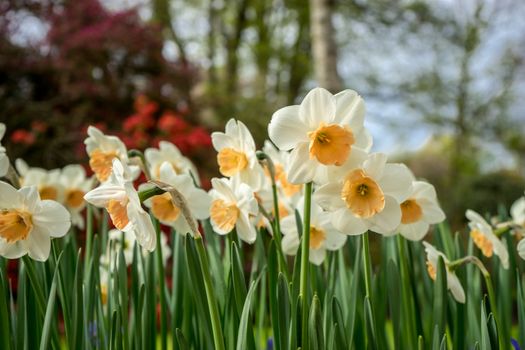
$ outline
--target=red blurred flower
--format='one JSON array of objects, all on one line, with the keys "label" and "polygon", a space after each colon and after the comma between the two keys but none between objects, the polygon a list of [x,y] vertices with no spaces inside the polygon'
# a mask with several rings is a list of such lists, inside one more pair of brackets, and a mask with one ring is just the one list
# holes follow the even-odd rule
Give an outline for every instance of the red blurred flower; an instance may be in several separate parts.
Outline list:
[{"label": "red blurred flower", "polygon": [[185,131],[189,126],[189,124],[177,114],[173,112],[169,111],[163,114],[159,119],[157,126],[159,130],[168,133],[179,133]]},{"label": "red blurred flower", "polygon": [[32,130],[34,130],[40,133],[44,133],[48,128],[48,124],[46,122],[37,120],[32,122],[31,125]]},{"label": "red blurred flower", "polygon": [[150,128],[154,126],[155,122],[151,114],[135,114],[125,119],[125,120],[123,124],[123,129],[128,132],[135,129],[140,129],[144,130]]},{"label": "red blurred flower", "polygon": [[211,137],[209,133],[202,127],[195,127],[187,137],[187,141],[191,147],[210,147],[212,144]]},{"label": "red blurred flower", "polygon": [[20,143],[28,145],[30,145],[34,144],[35,140],[35,138],[34,134],[26,130],[22,129],[17,129],[12,133],[11,137],[11,141],[14,143]]},{"label": "red blurred flower", "polygon": [[150,100],[146,95],[142,94],[135,99],[134,106],[135,110],[140,114],[150,115],[154,113],[158,110],[158,104]]}]

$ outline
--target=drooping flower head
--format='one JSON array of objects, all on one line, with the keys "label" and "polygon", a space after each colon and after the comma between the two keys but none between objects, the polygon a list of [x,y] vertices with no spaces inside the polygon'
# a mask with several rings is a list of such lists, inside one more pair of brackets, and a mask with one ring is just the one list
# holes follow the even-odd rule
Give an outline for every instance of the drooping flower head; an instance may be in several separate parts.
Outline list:
[{"label": "drooping flower head", "polygon": [[407,167],[401,164],[387,164],[386,155],[377,153],[368,156],[365,161],[355,155],[348,160],[343,166],[333,169],[328,175],[331,179],[327,184],[322,186],[315,192],[314,196],[321,207],[332,212],[332,221],[335,228],[344,233],[351,235],[356,235],[371,230],[381,234],[394,234],[401,221],[402,215],[400,204],[407,199],[411,191],[413,177]]},{"label": "drooping flower head", "polygon": [[89,136],[84,142],[86,146],[86,150],[89,157],[89,164],[91,168],[100,182],[104,182],[108,180],[111,174],[113,161],[115,159],[119,159],[124,164],[129,166],[131,176],[134,178],[139,175],[139,167],[128,164],[128,158],[127,149],[123,142],[116,136],[107,136],[95,127],[89,126],[87,131]]},{"label": "drooping flower head", "polygon": [[224,176],[229,177],[238,177],[240,181],[249,185],[255,191],[260,189],[264,180],[264,171],[259,163],[255,153],[256,149],[254,140],[247,127],[240,121],[230,119],[226,125],[224,133],[220,132],[216,132],[212,133],[212,142],[215,149],[218,153],[217,158],[220,173]]},{"label": "drooping flower head", "polygon": [[429,275],[431,279],[435,281],[437,277],[438,261],[439,257],[442,257],[446,267],[447,287],[450,291],[457,302],[461,303],[465,303],[465,293],[463,288],[458,278],[454,272],[449,270],[448,266],[450,263],[446,256],[442,252],[438,251],[435,247],[427,242],[423,241],[423,245],[424,245],[427,256],[427,270]]},{"label": "drooping flower head", "polygon": [[98,187],[87,193],[84,197],[86,201],[96,206],[105,208],[108,212],[113,223],[116,228],[122,231],[133,231],[139,244],[149,251],[154,251],[156,242],[156,236],[154,228],[148,213],[142,208],[138,194],[133,186],[132,179],[127,168],[125,169],[122,163],[118,159],[114,159],[112,165],[112,171],[109,178]]},{"label": "drooping flower head", "polygon": [[470,209],[466,211],[466,216],[469,221],[468,225],[470,229],[470,235],[474,243],[481,251],[483,255],[490,258],[495,254],[500,258],[502,265],[507,270],[509,266],[509,257],[508,250],[498,237],[494,234],[491,226],[483,217],[474,211]]},{"label": "drooping flower head", "polygon": [[258,204],[251,187],[244,183],[240,182],[238,178],[226,179],[228,178],[212,178],[212,188],[209,193],[212,199],[210,210],[210,215],[211,223],[215,232],[222,235],[228,234],[235,228],[238,235],[243,241],[252,244],[256,239],[256,231],[254,225],[252,225],[250,218],[258,215]]},{"label": "drooping flower head", "polygon": [[368,152],[372,144],[372,139],[364,127],[365,106],[362,99],[354,90],[346,90],[334,96],[324,89],[317,88],[310,91],[300,105],[287,106],[274,113],[268,128],[270,139],[281,150],[286,151],[291,150],[290,163],[287,170],[289,181],[296,184],[314,181],[317,171],[324,166],[340,166],[345,163],[354,148],[359,148]]},{"label": "drooping flower head", "polygon": [[[9,167],[9,159],[6,153],[6,149],[0,144],[0,177],[2,177],[6,175],[8,171]],[[6,129],[5,125],[6,124],[0,123],[0,142],[5,134]]]},{"label": "drooping flower head", "polygon": [[424,238],[428,231],[430,224],[435,224],[445,220],[445,215],[438,203],[435,189],[431,184],[421,181],[413,181],[412,191],[407,199],[400,204],[401,212],[401,223],[396,231],[397,231],[407,239],[416,241]]},{"label": "drooping flower head", "polygon": [[[310,228],[310,243],[309,258],[310,262],[316,265],[321,265],[326,256],[326,250],[334,251],[339,249],[345,244],[347,236],[343,234],[334,228],[331,222],[331,215],[314,202],[311,205]],[[292,213],[281,220],[281,230],[283,234],[282,247],[283,251],[288,255],[295,255],[300,245],[300,240],[297,228],[295,213]],[[302,219],[304,212],[304,197],[301,197],[297,205],[297,209]]]},{"label": "drooping flower head", "polygon": [[193,163],[186,157],[182,155],[179,149],[172,143],[165,141],[161,141],[159,144],[159,149],[151,148],[146,149],[144,153],[151,175],[153,179],[160,180],[161,167],[165,161],[171,166],[176,175],[185,174],[192,174],[194,179],[199,183],[199,178],[197,170]]},{"label": "drooping flower head", "polygon": [[18,190],[4,182],[0,182],[0,256],[10,259],[19,258],[27,254],[34,260],[45,261],[49,257],[50,249],[50,238],[64,236],[71,226],[70,215],[66,209],[56,201],[48,200],[41,200],[35,186],[25,187]]},{"label": "drooping flower head", "polygon": [[73,165],[68,165],[61,170],[59,181],[60,181],[60,185],[63,191],[62,201],[63,205],[67,208],[71,215],[72,223],[82,229],[84,228],[84,219],[80,212],[85,208],[86,203],[84,199],[84,196],[93,186],[94,179],[86,177],[86,173],[84,169],[81,165],[71,164]]},{"label": "drooping flower head", "polygon": [[[209,217],[210,197],[206,191],[196,187],[193,180],[189,174],[183,174],[177,175],[170,163],[164,162],[161,166],[159,172],[159,180],[177,189],[186,200],[190,211],[196,219],[205,219]],[[192,230],[178,205],[173,201],[169,192],[163,194],[154,196],[146,200],[144,204],[149,207],[152,213],[161,223],[171,226],[180,234],[192,233]],[[148,188],[148,184],[141,186],[141,190]]]}]

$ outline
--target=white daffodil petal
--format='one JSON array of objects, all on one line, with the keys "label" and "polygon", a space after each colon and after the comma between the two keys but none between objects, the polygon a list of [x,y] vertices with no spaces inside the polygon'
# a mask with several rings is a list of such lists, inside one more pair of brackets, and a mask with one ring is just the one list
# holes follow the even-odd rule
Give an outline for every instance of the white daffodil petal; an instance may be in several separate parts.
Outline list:
[{"label": "white daffodil petal", "polygon": [[293,105],[295,106],[288,106],[280,109],[273,114],[271,121],[268,127],[268,131],[271,141],[281,150],[289,150],[295,147],[298,143],[305,142],[309,142],[308,133],[309,130],[307,125],[299,118],[299,106]]},{"label": "white daffodil petal", "polygon": [[443,211],[435,201],[431,201],[427,199],[418,199],[417,202],[420,206],[423,212],[424,220],[425,221],[431,224],[436,224],[444,221],[446,217]]},{"label": "white daffodil petal", "polygon": [[447,271],[447,282],[448,288],[451,292],[455,300],[460,303],[465,303],[465,293],[463,288],[457,276],[453,273]]},{"label": "white daffodil petal", "polygon": [[517,248],[517,250],[520,257],[525,260],[525,238],[524,238],[518,243]]},{"label": "white daffodil petal", "polygon": [[57,202],[49,200],[43,200],[40,204],[40,210],[36,213],[34,213],[32,218],[34,225],[41,227],[47,231],[48,236],[55,237],[62,237],[67,233],[71,225],[71,217],[67,209]]},{"label": "white daffodil petal", "polygon": [[413,176],[409,169],[404,164],[385,164],[383,175],[382,175],[378,182],[383,192],[395,198],[400,203],[407,199],[411,192],[411,187],[414,180]]},{"label": "white daffodil petal", "polygon": [[333,95],[325,89],[321,88],[315,88],[308,93],[299,107],[299,116],[309,128],[317,128],[321,122],[328,124],[332,123],[335,117],[336,109],[336,102]]},{"label": "white daffodil petal", "polygon": [[427,233],[429,229],[430,225],[426,222],[422,221],[419,221],[414,223],[408,224],[400,224],[398,232],[404,237],[410,240],[414,241],[418,241],[422,240]]},{"label": "white daffodil petal", "polygon": [[128,206],[128,212],[131,220],[133,220],[133,232],[135,233],[137,242],[145,249],[150,252],[154,250],[156,246],[156,235],[155,230],[150,217],[145,211],[141,210],[130,210],[131,202]]},{"label": "white daffodil petal", "polygon": [[0,238],[0,255],[8,259],[17,259],[27,254],[26,241],[19,241],[12,243],[7,243],[4,239]]},{"label": "white daffodil petal", "polygon": [[367,231],[369,227],[365,221],[355,217],[346,207],[345,208],[341,208],[332,213],[332,223],[335,228],[342,233],[349,235],[358,235],[363,233]]},{"label": "white daffodil petal", "polygon": [[374,153],[369,155],[368,159],[364,162],[363,167],[367,175],[375,179],[380,179],[383,174],[384,170],[387,160],[386,154],[380,153]]},{"label": "white daffodil petal", "polygon": [[373,140],[372,136],[368,130],[364,128],[356,135],[355,144],[353,145],[353,149],[358,148],[363,149],[366,153],[370,151],[373,145]]},{"label": "white daffodil petal", "polygon": [[236,228],[238,236],[244,241],[250,244],[254,243],[256,239],[257,234],[256,233],[255,227],[251,224],[249,219],[247,215],[241,214],[238,219],[236,223]]},{"label": "white daffodil petal", "polygon": [[283,252],[287,255],[294,256],[296,255],[300,245],[300,240],[297,234],[290,233],[285,235],[284,235],[282,239],[282,246]]},{"label": "white daffodil petal", "polygon": [[341,197],[342,185],[341,183],[332,182],[322,186],[315,191],[313,195],[313,200],[320,206],[326,210],[332,211],[341,208],[345,207],[345,204]]},{"label": "white daffodil petal", "polygon": [[25,243],[29,257],[35,260],[40,261],[46,261],[49,256],[51,243],[50,239],[48,234],[39,228],[35,226],[28,236]]},{"label": "white daffodil petal", "polygon": [[359,130],[363,128],[365,112],[365,105],[363,99],[358,95],[356,91],[348,89],[338,93],[334,97],[336,101],[336,107],[337,107],[335,120],[338,123],[349,125],[353,131]]},{"label": "white daffodil petal", "polygon": [[322,248],[318,248],[320,249],[311,249],[309,252],[309,261],[314,264],[318,266],[322,264],[326,256],[326,249]]},{"label": "white daffodil petal", "polygon": [[385,205],[383,210],[372,217],[368,219],[371,223],[370,230],[382,234],[393,234],[395,230],[399,225],[401,220],[401,211],[400,207],[398,203],[394,198],[389,196],[385,196]]},{"label": "white daffodil petal", "polygon": [[326,249],[334,251],[339,249],[345,245],[347,238],[347,236],[337,231],[333,230],[326,230],[326,236],[324,244]]},{"label": "white daffodil petal", "polygon": [[0,152],[0,177],[2,177],[6,175],[8,171],[10,163],[9,164],[9,159],[5,154],[5,153]]},{"label": "white daffodil petal", "polygon": [[305,183],[310,182],[314,179],[318,165],[317,161],[314,159],[310,159],[308,147],[308,143],[301,143],[291,152],[290,157],[290,162],[287,169],[288,179],[289,182],[295,184],[301,184]]}]

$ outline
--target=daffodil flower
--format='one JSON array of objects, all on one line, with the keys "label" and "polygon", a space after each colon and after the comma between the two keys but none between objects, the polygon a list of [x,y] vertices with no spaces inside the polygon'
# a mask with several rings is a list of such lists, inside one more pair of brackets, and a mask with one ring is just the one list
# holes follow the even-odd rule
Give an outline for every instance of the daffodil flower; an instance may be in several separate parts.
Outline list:
[{"label": "daffodil flower", "polygon": [[437,270],[438,260],[441,255],[445,264],[447,283],[447,287],[450,291],[457,302],[461,303],[465,303],[465,293],[463,288],[458,278],[454,272],[449,269],[450,262],[444,254],[436,249],[434,246],[424,241],[423,243],[427,256],[427,270],[429,275],[431,279],[435,281],[437,277]]},{"label": "daffodil flower", "polygon": [[365,106],[362,99],[355,91],[346,90],[334,96],[324,89],[317,88],[310,91],[300,105],[287,106],[274,113],[268,128],[270,139],[281,150],[286,151],[291,150],[290,163],[287,168],[288,179],[291,183],[298,184],[314,181],[317,172],[324,166],[342,166],[356,147],[357,148],[368,151],[373,143],[369,133],[364,127]]},{"label": "daffodil flower", "polygon": [[149,169],[153,179],[160,180],[160,169],[164,162],[168,162],[177,175],[184,174],[192,174],[195,180],[199,185],[199,178],[197,169],[191,161],[187,157],[183,156],[179,149],[172,143],[165,141],[161,141],[159,144],[159,149],[151,148],[146,149],[144,153]]},{"label": "daffodil flower", "polygon": [[335,228],[348,235],[358,235],[370,230],[386,235],[393,234],[401,222],[402,214],[400,206],[408,197],[412,190],[413,176],[406,166],[399,164],[387,164],[387,157],[383,154],[377,153],[371,155],[360,165],[360,159],[350,159],[342,166],[330,173],[330,182],[322,186],[314,192],[314,197],[319,205],[325,209],[332,212],[332,222]]},{"label": "daffodil flower", "polygon": [[59,179],[60,185],[63,191],[62,202],[71,214],[72,223],[82,229],[84,228],[84,219],[80,212],[85,208],[86,203],[83,196],[93,187],[93,178],[86,177],[86,172],[82,166],[73,164],[74,165],[68,165],[61,170]]},{"label": "daffodil flower", "polygon": [[500,258],[502,265],[507,270],[509,266],[509,257],[508,250],[498,237],[494,234],[491,226],[483,218],[483,217],[474,211],[470,209],[466,211],[466,216],[469,221],[468,225],[470,229],[470,235],[474,243],[481,251],[484,256],[491,257],[494,253]]},{"label": "daffodil flower", "polygon": [[210,210],[210,217],[212,226],[215,232],[221,235],[225,235],[231,232],[235,228],[238,235],[243,241],[252,244],[256,239],[256,231],[249,218],[256,217],[258,213],[258,204],[251,187],[246,184],[241,182],[238,178],[226,179],[228,178],[212,178],[212,188],[209,193],[212,199]]},{"label": "daffodil flower", "polygon": [[18,190],[4,182],[0,182],[0,256],[10,259],[16,259],[28,254],[30,258],[40,261],[44,261],[48,259],[50,251],[50,239],[64,236],[71,226],[70,215],[62,205],[52,200],[41,200],[35,186],[25,187]]},{"label": "daffodil flower", "polygon": [[95,127],[89,126],[87,133],[90,136],[84,140],[89,158],[89,164],[96,176],[98,180],[102,183],[108,180],[111,174],[113,161],[114,159],[118,159],[124,164],[129,166],[131,176],[135,178],[139,175],[140,171],[138,166],[128,164],[129,161],[126,147],[122,141],[116,136],[107,136]]},{"label": "daffodil flower", "polygon": [[[170,162],[165,162],[160,166],[159,173],[159,180],[177,189],[186,200],[190,211],[196,219],[205,219],[209,217],[209,212],[211,199],[207,192],[194,186],[193,180],[189,174],[183,174],[177,175]],[[181,209],[174,203],[169,192],[163,194],[154,196],[146,200],[144,204],[149,207],[152,214],[162,223],[172,227],[180,234],[185,234],[192,231],[186,220],[182,214]],[[150,187],[145,183],[140,190]]]},{"label": "daffodil flower", "polygon": [[108,179],[98,187],[85,194],[84,199],[95,206],[105,208],[108,212],[113,223],[116,228],[122,231],[133,231],[139,244],[149,251],[154,251],[156,242],[156,236],[154,228],[149,215],[141,206],[140,200],[137,192],[134,187],[128,170],[125,171],[123,165],[118,159],[114,159],[111,167],[112,171]]},{"label": "daffodil flower", "polygon": [[445,215],[438,203],[435,189],[431,184],[421,181],[414,181],[412,191],[408,198],[403,201],[400,205],[401,211],[401,223],[396,231],[409,240],[417,241],[422,239],[428,232],[430,224],[435,224],[445,220]]},{"label": "daffodil flower", "polygon": [[[281,151],[277,149],[267,140],[264,144],[263,148],[263,152],[269,156],[272,161],[274,166],[275,176],[275,181],[278,188],[282,194],[289,198],[300,194],[302,188],[301,185],[293,184],[288,181],[288,176],[285,170],[289,161],[290,153],[285,151]],[[269,172],[267,170],[265,175],[270,176]]]},{"label": "daffodil flower", "polygon": [[[343,234],[334,228],[331,222],[331,215],[314,202],[311,205],[310,228],[310,240],[309,261],[316,265],[321,265],[326,256],[326,250],[334,251],[340,249],[346,242],[347,236]],[[285,254],[292,255],[296,254],[300,244],[300,240],[297,228],[295,213],[290,214],[281,220],[281,230],[283,234],[282,247]],[[301,197],[297,204],[299,215],[303,218],[304,202],[304,197]]]},{"label": "daffodil flower", "polygon": [[[6,175],[8,171],[9,167],[9,159],[6,153],[6,149],[0,144],[0,177],[2,177]],[[0,142],[5,134],[6,129],[5,124],[1,123],[0,124]]]},{"label": "daffodil flower", "polygon": [[211,135],[214,148],[218,152],[217,157],[220,172],[223,176],[230,177],[238,177],[240,181],[247,184],[255,191],[259,190],[262,186],[264,181],[264,173],[263,169],[259,163],[255,153],[256,152],[255,143],[252,136],[246,126],[240,121],[230,119],[226,125],[224,133],[220,132],[215,132]]}]

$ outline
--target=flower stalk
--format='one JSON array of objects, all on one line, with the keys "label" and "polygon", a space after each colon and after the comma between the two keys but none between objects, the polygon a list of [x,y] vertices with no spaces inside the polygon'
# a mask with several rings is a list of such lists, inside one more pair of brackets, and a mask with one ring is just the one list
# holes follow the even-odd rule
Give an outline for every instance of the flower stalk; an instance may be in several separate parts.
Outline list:
[{"label": "flower stalk", "polygon": [[302,349],[308,349],[308,314],[309,316],[308,307],[308,289],[309,267],[310,230],[311,201],[312,191],[312,183],[310,182],[305,184],[305,195],[303,219],[303,230],[301,240],[301,248],[300,293],[302,304],[302,317],[301,328],[302,340],[301,345]]}]

